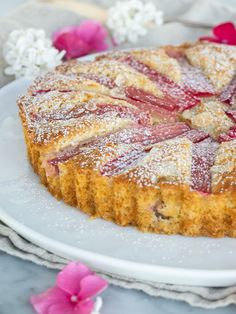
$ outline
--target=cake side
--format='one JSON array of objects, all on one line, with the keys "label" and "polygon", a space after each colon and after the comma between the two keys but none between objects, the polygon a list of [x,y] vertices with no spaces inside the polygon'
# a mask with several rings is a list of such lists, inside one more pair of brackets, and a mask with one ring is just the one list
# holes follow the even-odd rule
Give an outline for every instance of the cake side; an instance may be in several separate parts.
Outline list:
[{"label": "cake side", "polygon": [[[221,237],[225,236],[236,237],[236,228],[235,224],[236,218],[236,188],[222,193],[213,193],[206,195],[192,190],[186,185],[163,183],[156,184],[155,186],[144,186],[140,185],[125,174],[109,177],[103,175],[92,167],[84,166],[82,162],[69,160],[69,162],[60,164],[60,175],[51,180],[47,180],[46,184],[50,192],[58,199],[62,199],[68,204],[76,207],[93,217],[99,217],[106,219],[123,226],[132,225],[145,232],[151,232],[167,234],[181,234],[191,236],[200,236]],[[43,183],[45,176],[38,172]],[[39,161],[36,171],[42,166]],[[108,160],[105,157],[104,162]]]}]

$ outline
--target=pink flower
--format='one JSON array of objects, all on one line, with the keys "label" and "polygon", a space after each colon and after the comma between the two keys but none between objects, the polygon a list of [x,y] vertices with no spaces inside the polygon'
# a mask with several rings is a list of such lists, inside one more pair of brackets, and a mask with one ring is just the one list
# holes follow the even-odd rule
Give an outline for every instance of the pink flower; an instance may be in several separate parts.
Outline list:
[{"label": "pink flower", "polygon": [[96,21],[88,20],[83,22],[78,26],[64,27],[57,31],[53,36],[53,44],[59,51],[66,50],[65,59],[67,60],[79,57],[87,54],[93,52],[98,52],[106,50],[108,48],[108,44],[105,41],[108,35],[106,28],[100,23]]},{"label": "pink flower", "polygon": [[40,294],[31,297],[31,303],[38,314],[89,314],[93,311],[95,302],[91,298],[102,292],[108,285],[106,281],[99,277],[91,271],[84,265],[80,263],[70,262],[57,276],[55,286]]},{"label": "pink flower", "polygon": [[199,38],[200,40],[205,41],[213,42],[231,45],[236,45],[236,28],[232,22],[225,22],[214,27],[212,30],[214,36],[204,36]]}]

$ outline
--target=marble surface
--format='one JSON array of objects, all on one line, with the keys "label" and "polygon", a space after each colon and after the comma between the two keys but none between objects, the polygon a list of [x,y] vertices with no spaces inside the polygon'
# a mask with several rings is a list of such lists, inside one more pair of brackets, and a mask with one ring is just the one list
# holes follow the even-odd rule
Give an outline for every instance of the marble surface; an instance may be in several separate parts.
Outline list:
[{"label": "marble surface", "polygon": [[[53,284],[56,276],[56,271],[50,270],[5,254],[0,252],[0,314],[32,314],[33,311],[29,302],[30,295],[41,292]],[[213,310],[206,310],[192,307],[183,302],[178,302],[149,296],[141,292],[110,286],[102,295],[104,303],[102,314],[171,314],[185,314],[189,313],[196,314],[231,314],[236,313],[236,306],[229,306],[225,308]],[[14,9],[16,5],[25,2],[24,0],[9,0],[11,1],[0,0],[0,16],[6,14],[10,9]],[[236,4],[236,0],[225,0],[231,4]]]},{"label": "marble surface", "polygon": [[[34,313],[29,302],[29,297],[33,294],[38,293],[48,288],[54,283],[55,277],[57,272],[19,259],[5,254],[6,253],[0,253],[0,314],[32,314]],[[158,298],[154,298],[141,292],[123,289],[118,287],[110,286],[103,294],[102,296],[104,304],[102,310],[102,314],[188,314],[231,314],[236,313],[236,306],[230,306],[226,308],[212,310],[208,310],[192,307],[183,302],[179,302]]]}]

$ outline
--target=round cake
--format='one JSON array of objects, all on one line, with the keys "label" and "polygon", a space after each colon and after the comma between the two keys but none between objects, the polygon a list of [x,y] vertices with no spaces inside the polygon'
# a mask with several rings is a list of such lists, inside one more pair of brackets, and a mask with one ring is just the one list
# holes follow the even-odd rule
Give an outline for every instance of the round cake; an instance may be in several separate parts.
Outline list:
[{"label": "round cake", "polygon": [[225,236],[236,237],[236,47],[226,45],[199,42],[192,44],[115,52],[102,55],[91,61],[74,61],[66,62],[35,80],[29,88],[27,94],[17,99],[30,163],[42,182],[55,197],[93,217],[100,217],[123,226],[132,225],[143,231],[167,234],[219,237]]}]

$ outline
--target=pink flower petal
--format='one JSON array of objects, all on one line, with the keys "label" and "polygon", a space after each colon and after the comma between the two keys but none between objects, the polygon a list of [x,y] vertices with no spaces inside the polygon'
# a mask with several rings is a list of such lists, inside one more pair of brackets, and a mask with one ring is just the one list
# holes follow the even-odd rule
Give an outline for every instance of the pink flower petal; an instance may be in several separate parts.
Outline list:
[{"label": "pink flower petal", "polygon": [[79,293],[81,280],[85,277],[93,274],[89,269],[88,267],[83,264],[74,262],[70,262],[57,276],[56,283],[58,287],[64,291],[65,291],[71,295],[76,295]]},{"label": "pink flower petal", "polygon": [[60,306],[69,306],[70,304],[69,298],[70,296],[68,294],[57,287],[53,287],[40,294],[31,296],[30,301],[35,310],[38,314],[48,314],[49,309],[52,305],[56,304],[60,304]]},{"label": "pink flower petal", "polygon": [[88,21],[82,21],[80,25],[75,31],[76,34],[88,43],[92,44],[94,40],[98,41],[102,41],[106,38],[108,34],[106,29],[102,25],[102,24],[96,21],[86,20]]},{"label": "pink flower petal", "polygon": [[72,304],[69,306],[62,304],[58,304],[52,305],[49,309],[47,314],[90,314],[94,308],[94,303],[92,300],[88,300],[84,302],[79,302],[76,304]]},{"label": "pink flower petal", "polygon": [[75,306],[73,314],[90,314],[94,308],[94,304],[96,304],[91,300],[86,300],[85,302],[81,302],[77,303],[77,305]]},{"label": "pink flower petal", "polygon": [[57,41],[58,37],[62,35],[62,34],[69,33],[74,33],[74,32],[76,28],[75,26],[66,26],[64,27],[63,27],[57,31],[53,33],[52,38],[53,41]]},{"label": "pink flower petal", "polygon": [[220,39],[222,43],[235,44],[236,44],[236,30],[234,24],[231,22],[228,22],[220,24],[213,28],[213,34]]},{"label": "pink flower petal", "polygon": [[99,52],[107,50],[109,47],[109,46],[106,42],[102,42],[102,41],[100,42],[94,42],[93,47],[93,51],[95,52]]},{"label": "pink flower petal", "polygon": [[90,49],[87,43],[77,38],[79,37],[73,33],[64,33],[59,36],[58,36],[56,41],[54,41],[54,46],[60,51],[65,49],[66,53],[65,57],[68,61],[68,59],[76,58],[80,56],[85,55],[89,53]]},{"label": "pink flower petal", "polygon": [[108,48],[108,44],[105,41],[108,35],[106,28],[100,23],[96,21],[88,20],[83,22],[78,26],[72,26],[64,27],[59,30],[53,34],[53,44],[59,51],[64,50],[66,51],[65,58],[66,60],[76,58],[87,54],[93,52],[98,52],[106,50]]},{"label": "pink flower petal", "polygon": [[100,293],[105,289],[107,288],[108,284],[105,280],[101,278],[96,275],[91,275],[84,277],[81,281],[80,286],[80,290],[78,295],[79,299],[81,299],[85,300],[88,298],[93,297]]},{"label": "pink flower petal", "polygon": [[80,25],[75,31],[76,35],[87,43],[90,47],[91,51],[101,51],[105,50],[109,47],[108,46],[105,42],[105,40],[108,35],[106,28],[102,26],[102,24],[96,21],[92,21],[88,20],[89,21],[83,21]]},{"label": "pink flower petal", "polygon": [[51,305],[48,310],[47,313],[48,314],[72,314],[77,313],[74,311],[74,307],[73,304],[70,303],[66,304],[62,304],[58,303],[58,304]]},{"label": "pink flower petal", "polygon": [[204,41],[214,42],[217,43],[221,43],[221,40],[217,38],[208,36],[203,36],[199,38],[199,40]]}]

